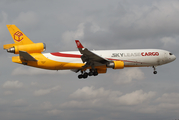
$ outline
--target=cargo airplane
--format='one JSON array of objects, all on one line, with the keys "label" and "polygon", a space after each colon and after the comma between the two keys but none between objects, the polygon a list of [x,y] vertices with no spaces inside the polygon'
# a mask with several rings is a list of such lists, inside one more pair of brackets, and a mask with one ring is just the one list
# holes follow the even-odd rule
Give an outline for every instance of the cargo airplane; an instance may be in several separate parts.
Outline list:
[{"label": "cargo airplane", "polygon": [[[157,75],[156,67],[165,64],[169,63],[175,60],[176,59],[175,55],[170,52],[165,50],[155,49],[140,49],[118,50],[95,50],[91,51],[86,48],[81,44],[79,40],[75,40],[78,50],[78,51],[57,52],[49,53],[42,53],[46,48],[45,44],[43,43],[34,43],[19,29],[14,25],[7,25],[7,27],[15,43],[9,44],[4,45],[3,47],[10,53],[19,54],[18,56],[13,56],[12,58],[12,62],[13,62],[25,65],[44,69],[55,70],[71,70],[75,72],[81,72],[78,76],[79,79],[83,78],[87,78],[89,76],[96,76],[101,73],[105,73],[107,72],[107,68],[118,69],[122,69],[126,67],[153,67],[154,71],[152,72]],[[89,70],[89,72],[86,71]]]}]

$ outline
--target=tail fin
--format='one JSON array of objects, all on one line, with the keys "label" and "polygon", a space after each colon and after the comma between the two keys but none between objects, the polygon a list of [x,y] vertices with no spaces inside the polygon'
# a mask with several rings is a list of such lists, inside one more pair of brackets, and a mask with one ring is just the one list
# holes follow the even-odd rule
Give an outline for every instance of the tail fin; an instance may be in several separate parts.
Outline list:
[{"label": "tail fin", "polygon": [[[40,53],[44,51],[46,47],[44,43],[34,43],[19,29],[14,25],[7,25],[7,27],[15,43],[9,44],[7,44],[3,45],[3,48],[7,50],[7,52],[13,53],[15,54],[19,54],[21,50],[21,52],[24,55],[22,52],[23,50],[23,52],[34,53]],[[32,60],[27,54],[26,57],[30,58]],[[22,57],[24,56],[20,56]]]},{"label": "tail fin", "polygon": [[20,45],[31,44],[33,43],[20,29],[15,26],[17,25],[6,25],[14,41],[16,45]]}]

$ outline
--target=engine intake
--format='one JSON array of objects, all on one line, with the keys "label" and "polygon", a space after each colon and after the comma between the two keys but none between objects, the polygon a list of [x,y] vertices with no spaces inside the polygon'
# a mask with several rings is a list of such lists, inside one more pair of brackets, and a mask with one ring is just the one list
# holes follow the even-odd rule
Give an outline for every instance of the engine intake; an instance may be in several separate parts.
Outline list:
[{"label": "engine intake", "polygon": [[46,46],[45,43],[35,43],[33,44],[19,45],[11,47],[12,48],[7,49],[7,53],[8,52],[16,54],[19,54],[19,51],[25,51],[29,53],[40,53],[46,50]]},{"label": "engine intake", "polygon": [[124,67],[124,62],[122,61],[112,61],[110,62],[106,65],[106,66],[110,68],[117,69],[123,69]]}]

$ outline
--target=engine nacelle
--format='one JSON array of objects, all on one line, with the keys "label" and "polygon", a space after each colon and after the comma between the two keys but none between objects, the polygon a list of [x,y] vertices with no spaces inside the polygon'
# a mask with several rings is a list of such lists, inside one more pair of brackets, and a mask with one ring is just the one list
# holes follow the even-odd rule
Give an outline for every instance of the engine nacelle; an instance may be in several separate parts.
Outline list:
[{"label": "engine nacelle", "polygon": [[117,69],[123,69],[124,67],[124,62],[122,61],[112,61],[110,62],[106,65],[106,66],[110,68]]},{"label": "engine nacelle", "polygon": [[46,47],[45,43],[35,43],[33,44],[19,45],[14,46],[8,49],[7,48],[7,52],[14,53],[15,54],[19,54],[19,51],[25,51],[29,53],[40,53],[44,51],[45,51]]}]

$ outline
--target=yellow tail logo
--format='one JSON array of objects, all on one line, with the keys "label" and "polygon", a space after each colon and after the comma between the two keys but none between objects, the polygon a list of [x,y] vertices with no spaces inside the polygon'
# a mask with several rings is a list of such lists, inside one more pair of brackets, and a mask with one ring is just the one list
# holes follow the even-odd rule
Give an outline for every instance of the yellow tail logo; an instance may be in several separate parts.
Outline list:
[{"label": "yellow tail logo", "polygon": [[22,33],[18,31],[14,34],[14,40],[18,42],[22,41],[23,39],[23,33]]}]

